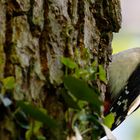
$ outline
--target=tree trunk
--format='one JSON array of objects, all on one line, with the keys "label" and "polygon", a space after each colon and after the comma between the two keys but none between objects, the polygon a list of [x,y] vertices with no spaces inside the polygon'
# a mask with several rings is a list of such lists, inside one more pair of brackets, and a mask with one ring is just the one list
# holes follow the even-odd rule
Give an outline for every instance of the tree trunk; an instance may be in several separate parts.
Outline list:
[{"label": "tree trunk", "polygon": [[[29,102],[33,105],[47,110],[47,114],[48,114],[59,123],[59,128],[54,130],[48,129],[44,132],[42,129],[38,131],[48,140],[66,140],[70,134],[68,130],[69,130],[65,123],[66,110],[65,103],[59,98],[59,89],[63,83],[63,78],[65,74],[63,65],[60,60],[62,56],[71,58],[76,62],[79,67],[83,68],[91,65],[94,60],[98,61],[97,65],[102,64],[106,71],[111,57],[112,50],[111,45],[113,34],[113,32],[118,32],[121,23],[120,4],[119,0],[25,0],[21,1],[17,0],[0,0],[0,67],[1,93],[4,97],[8,97],[13,103],[10,107],[4,106],[1,100],[0,107],[1,114],[0,121],[0,140],[19,140],[27,138],[26,133],[28,129],[24,129],[19,126],[13,116],[13,114],[17,111],[16,104],[17,101],[22,100]],[[15,83],[14,89],[3,88],[4,83],[3,80],[9,77],[14,77]],[[98,77],[95,83],[96,83],[103,99],[106,87],[106,86]],[[85,49],[88,51],[89,57],[86,58]],[[92,139],[89,135],[87,139]],[[38,138],[29,138],[33,140]]]}]

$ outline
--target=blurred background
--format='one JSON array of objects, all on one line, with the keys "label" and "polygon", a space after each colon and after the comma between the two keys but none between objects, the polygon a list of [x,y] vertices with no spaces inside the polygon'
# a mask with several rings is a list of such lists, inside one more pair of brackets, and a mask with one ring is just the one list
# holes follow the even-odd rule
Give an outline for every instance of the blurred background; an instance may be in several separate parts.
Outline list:
[{"label": "blurred background", "polygon": [[113,44],[114,53],[130,48],[135,47],[140,47],[140,0],[119,0],[121,1],[122,17],[122,28],[121,28],[119,33],[114,34]]},{"label": "blurred background", "polygon": [[[135,47],[140,47],[140,0],[119,0],[121,1],[122,17],[122,27],[119,33],[115,34],[114,33],[113,45],[112,43],[113,49],[113,53],[116,53],[121,51],[124,50]],[[140,109],[139,109],[126,119],[117,129],[113,131],[114,136],[116,136],[117,140],[140,140]],[[104,140],[108,140],[105,138],[101,139]]]}]

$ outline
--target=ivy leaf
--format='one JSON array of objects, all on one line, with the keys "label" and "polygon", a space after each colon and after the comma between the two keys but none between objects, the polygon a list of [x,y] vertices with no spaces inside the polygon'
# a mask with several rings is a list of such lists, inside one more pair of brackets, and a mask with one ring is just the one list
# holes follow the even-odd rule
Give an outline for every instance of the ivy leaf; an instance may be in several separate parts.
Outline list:
[{"label": "ivy leaf", "polygon": [[86,82],[84,81],[71,76],[68,76],[64,78],[64,84],[65,86],[71,93],[72,94],[79,100],[83,100],[86,101],[99,108],[100,104],[101,106],[101,100],[100,102],[99,98],[94,89],[90,88]]},{"label": "ivy leaf", "polygon": [[27,115],[23,112],[23,111],[17,110],[14,115],[14,118],[16,122],[20,127],[25,129],[29,129],[29,124]]},{"label": "ivy leaf", "polygon": [[10,76],[2,80],[5,90],[6,89],[10,90],[14,88],[15,86],[15,80],[13,76]]},{"label": "ivy leaf", "polygon": [[63,88],[61,91],[62,96],[64,100],[68,106],[69,107],[74,109],[78,109],[79,111],[80,108],[75,100],[68,94],[66,92]]},{"label": "ivy leaf", "polygon": [[43,112],[39,109],[34,106],[33,106],[30,104],[28,104],[22,101],[18,101],[17,104],[26,114],[30,116],[36,120],[41,122],[45,124],[47,124],[47,126],[51,128],[55,128],[57,125],[56,121],[48,116],[48,115]]},{"label": "ivy leaf", "polygon": [[77,69],[75,75],[77,78],[89,79],[90,73],[85,69]]},{"label": "ivy leaf", "polygon": [[34,121],[33,123],[30,123],[29,129],[26,131],[25,136],[26,140],[31,140],[31,137],[34,136],[35,138],[35,140],[46,140],[44,136],[40,135],[40,129],[42,128],[43,124],[42,123],[38,121]]},{"label": "ivy leaf", "polygon": [[61,59],[61,63],[65,65],[67,67],[71,69],[77,68],[78,67],[76,63],[71,59],[66,57],[62,57]]},{"label": "ivy leaf", "polygon": [[109,128],[111,128],[113,123],[114,123],[114,119],[115,119],[114,113],[111,113],[109,114],[105,117],[103,121],[104,122],[104,126],[105,125]]},{"label": "ivy leaf", "polygon": [[102,82],[107,83],[106,75],[106,71],[104,69],[102,65],[99,65],[99,78]]}]

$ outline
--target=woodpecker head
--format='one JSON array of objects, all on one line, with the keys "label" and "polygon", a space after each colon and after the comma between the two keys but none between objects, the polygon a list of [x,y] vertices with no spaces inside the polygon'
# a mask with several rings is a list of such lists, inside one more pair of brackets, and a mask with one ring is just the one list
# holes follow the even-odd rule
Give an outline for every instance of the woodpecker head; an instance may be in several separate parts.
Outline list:
[{"label": "woodpecker head", "polygon": [[108,113],[113,112],[115,115],[115,121],[112,127],[112,129],[114,129],[129,115],[139,107],[140,103],[140,48],[134,48],[119,53],[114,55],[113,54],[111,65],[110,63],[109,67],[108,76],[109,74],[108,93],[110,93],[105,95],[109,97],[106,97],[106,98],[109,103],[108,108],[105,108],[105,114],[110,114]]}]

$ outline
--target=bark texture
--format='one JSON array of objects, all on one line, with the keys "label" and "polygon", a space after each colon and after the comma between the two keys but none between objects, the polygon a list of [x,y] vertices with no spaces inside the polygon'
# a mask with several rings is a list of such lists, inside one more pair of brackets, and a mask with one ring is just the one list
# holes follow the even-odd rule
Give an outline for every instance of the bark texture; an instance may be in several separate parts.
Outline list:
[{"label": "bark texture", "polygon": [[[46,108],[48,113],[60,123],[60,128],[47,134],[47,139],[52,140],[61,140],[66,139],[66,135],[64,133],[64,125],[65,109],[63,102],[59,100],[57,93],[58,88],[61,84],[63,75],[64,75],[63,66],[60,61],[61,56],[68,56],[75,60],[79,66],[84,67],[91,64],[94,60],[98,60],[98,64],[102,64],[106,70],[111,58],[111,51],[112,53],[111,45],[113,34],[113,32],[118,32],[121,23],[120,4],[119,0],[0,0],[0,79],[10,76],[14,76],[16,82],[16,86],[10,95],[13,101],[22,100],[30,101],[35,105]],[[3,115],[0,119],[0,140],[10,140],[21,139],[17,137],[17,132],[23,134],[18,130],[14,121],[8,111],[3,110],[2,106],[0,110]],[[98,87],[102,94],[105,93],[105,85],[98,80],[97,83]],[[86,47],[90,55],[87,60],[84,49]],[[8,94],[6,90],[4,94]]]}]

